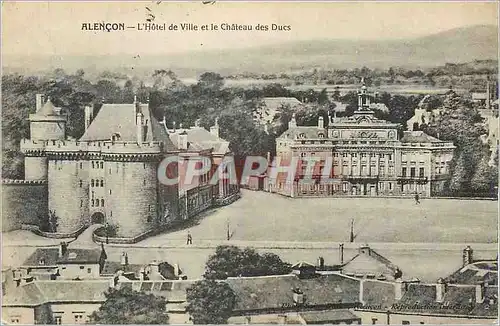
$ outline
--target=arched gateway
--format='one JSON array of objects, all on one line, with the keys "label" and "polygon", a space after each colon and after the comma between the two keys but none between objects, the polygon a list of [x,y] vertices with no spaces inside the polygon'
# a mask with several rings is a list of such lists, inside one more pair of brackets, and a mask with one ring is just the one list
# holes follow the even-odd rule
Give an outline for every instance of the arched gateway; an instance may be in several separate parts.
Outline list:
[{"label": "arched gateway", "polygon": [[105,220],[104,214],[100,212],[95,212],[91,217],[91,224],[104,224]]}]

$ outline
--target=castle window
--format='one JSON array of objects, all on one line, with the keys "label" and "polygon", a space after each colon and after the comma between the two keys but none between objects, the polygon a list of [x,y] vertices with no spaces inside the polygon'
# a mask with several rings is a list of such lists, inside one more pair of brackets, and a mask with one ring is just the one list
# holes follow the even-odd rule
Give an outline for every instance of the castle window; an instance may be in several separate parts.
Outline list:
[{"label": "castle window", "polygon": [[91,187],[94,187],[94,179],[91,179]]},{"label": "castle window", "polygon": [[81,170],[83,167],[83,163],[81,162],[79,164]]},{"label": "castle window", "polygon": [[91,202],[91,206],[94,207],[94,199],[92,199]]},{"label": "castle window", "polygon": [[146,163],[143,163],[143,168],[146,169]]},{"label": "castle window", "polygon": [[96,199],[95,202],[95,206],[98,207],[99,207],[100,202],[99,199]]},{"label": "castle window", "polygon": [[112,217],[113,216],[113,212],[111,210],[110,212],[110,216]]},{"label": "castle window", "polygon": [[152,219],[151,216],[148,216],[147,218],[147,222],[151,222]]},{"label": "castle window", "polygon": [[83,181],[81,180],[79,180],[79,184],[80,188],[82,187],[83,183]]},{"label": "castle window", "polygon": [[111,188],[109,191],[110,196],[112,193]]},{"label": "castle window", "polygon": [[148,211],[151,212],[151,205],[148,205]]},{"label": "castle window", "polygon": [[95,164],[93,160],[92,163],[92,168],[95,168]]},{"label": "castle window", "polygon": [[111,168],[109,168],[109,174],[111,174]]},{"label": "castle window", "polygon": [[101,206],[104,207],[104,199],[101,199]]},{"label": "castle window", "polygon": [[81,200],[80,207],[83,207],[83,200]]},{"label": "castle window", "polygon": [[143,179],[143,185],[146,185],[146,181],[147,180]]},{"label": "castle window", "polygon": [[101,179],[100,182],[100,186],[103,187],[104,187],[104,180]]},{"label": "castle window", "polygon": [[104,162],[100,162],[100,168],[103,169],[104,168],[103,163]]}]

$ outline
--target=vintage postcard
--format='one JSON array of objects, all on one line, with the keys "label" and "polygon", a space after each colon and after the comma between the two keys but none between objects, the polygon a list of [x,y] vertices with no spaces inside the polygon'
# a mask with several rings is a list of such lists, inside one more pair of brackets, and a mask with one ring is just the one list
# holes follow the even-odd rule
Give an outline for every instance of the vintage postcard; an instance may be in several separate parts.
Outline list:
[{"label": "vintage postcard", "polygon": [[2,147],[2,324],[366,324],[389,325],[432,324],[493,324],[498,322],[498,183],[499,105],[498,64],[499,6],[496,1],[452,2],[291,2],[161,1],[134,2],[2,1],[2,72],[1,95]]}]

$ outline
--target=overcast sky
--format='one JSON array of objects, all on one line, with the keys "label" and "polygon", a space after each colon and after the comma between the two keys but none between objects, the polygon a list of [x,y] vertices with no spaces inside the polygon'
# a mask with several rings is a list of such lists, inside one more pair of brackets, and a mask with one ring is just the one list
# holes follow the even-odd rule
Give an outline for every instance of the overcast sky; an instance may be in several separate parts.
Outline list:
[{"label": "overcast sky", "polygon": [[[112,2],[92,2],[80,3],[58,2],[32,2],[2,3],[2,52],[7,55],[20,54],[28,55],[37,54],[47,55],[84,54],[94,55],[107,54],[163,54],[205,49],[230,48],[262,45],[297,40],[320,39],[392,39],[418,37],[454,28],[481,24],[498,25],[498,6],[496,2],[462,2],[434,3],[426,2],[396,3],[380,2],[376,3],[360,2],[355,3],[337,2],[292,3],[264,2],[256,3],[221,2],[211,5],[203,5],[201,1],[168,3],[164,2],[147,1],[122,3]],[[291,26],[291,31],[285,32],[242,31],[154,32],[125,31],[111,32],[90,32],[81,30],[82,23],[91,23],[104,21],[125,23],[129,25],[146,22],[147,6],[152,10],[156,23],[181,23],[210,24],[233,23],[253,25],[274,23]]]}]

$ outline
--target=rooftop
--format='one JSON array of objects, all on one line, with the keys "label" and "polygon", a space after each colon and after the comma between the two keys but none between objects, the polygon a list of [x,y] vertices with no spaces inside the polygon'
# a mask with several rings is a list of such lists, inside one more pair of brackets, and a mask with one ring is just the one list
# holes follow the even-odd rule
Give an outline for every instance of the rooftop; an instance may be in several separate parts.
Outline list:
[{"label": "rooftop", "polygon": [[345,309],[340,309],[338,310],[316,311],[305,312],[301,312],[300,315],[304,320],[308,324],[323,324],[354,320],[361,320],[360,318],[350,311]]},{"label": "rooftop", "polygon": [[59,248],[37,248],[33,254],[23,263],[23,266],[55,266],[59,264],[98,264],[99,262],[101,251],[100,249],[72,249],[68,248],[62,257],[59,256]]},{"label": "rooftop", "polygon": [[323,138],[327,136],[326,129],[322,128],[318,128],[317,126],[294,126],[296,127],[291,127],[278,137],[280,138],[295,139],[315,139],[320,138],[319,134],[323,134]]},{"label": "rooftop", "polygon": [[396,273],[399,269],[397,266],[374,250],[368,247],[363,247],[358,250],[360,252],[342,266],[342,272],[346,274],[351,273],[356,275],[369,276],[376,278],[382,278],[391,280],[395,279]]},{"label": "rooftop", "polygon": [[136,112],[142,112],[145,125],[144,131],[145,135],[144,142],[163,142],[165,151],[175,151],[176,149],[168,136],[164,125],[153,116],[148,104],[135,103],[117,104],[112,104],[104,103],[101,108],[88,128],[80,139],[80,141],[100,141],[113,140],[113,136],[118,141],[124,141],[137,142]]},{"label": "rooftop", "polygon": [[478,261],[471,264],[466,265],[444,279],[449,283],[460,284],[468,284],[472,285],[477,284],[481,282],[485,282],[491,285],[498,285],[498,270],[497,261],[489,260],[485,260],[483,261]]},{"label": "rooftop", "polygon": [[404,131],[403,133],[403,137],[401,138],[401,142],[406,143],[435,143],[444,142],[432,136],[428,135],[422,131]]},{"label": "rooftop", "polygon": [[3,298],[2,306],[35,306],[49,302],[101,302],[105,301],[104,293],[109,289],[109,280],[100,280],[98,281],[35,281],[18,287]]},{"label": "rooftop", "polygon": [[328,274],[306,279],[301,279],[295,275],[264,276],[260,277],[228,278],[227,282],[233,290],[238,298],[235,309],[237,311],[248,311],[272,309],[280,309],[294,306],[293,293],[292,289],[300,289],[304,295],[305,301],[308,307],[341,304],[357,304],[359,301],[359,281],[339,274]]},{"label": "rooftop", "polygon": [[187,134],[188,146],[188,150],[202,150],[213,149],[213,153],[220,154],[225,154],[229,152],[229,142],[215,135],[209,131],[204,128],[195,126],[188,129],[176,129],[175,131],[171,130],[169,132],[169,136],[171,141],[176,148],[180,148],[178,142],[179,138],[178,135],[184,132]]}]

